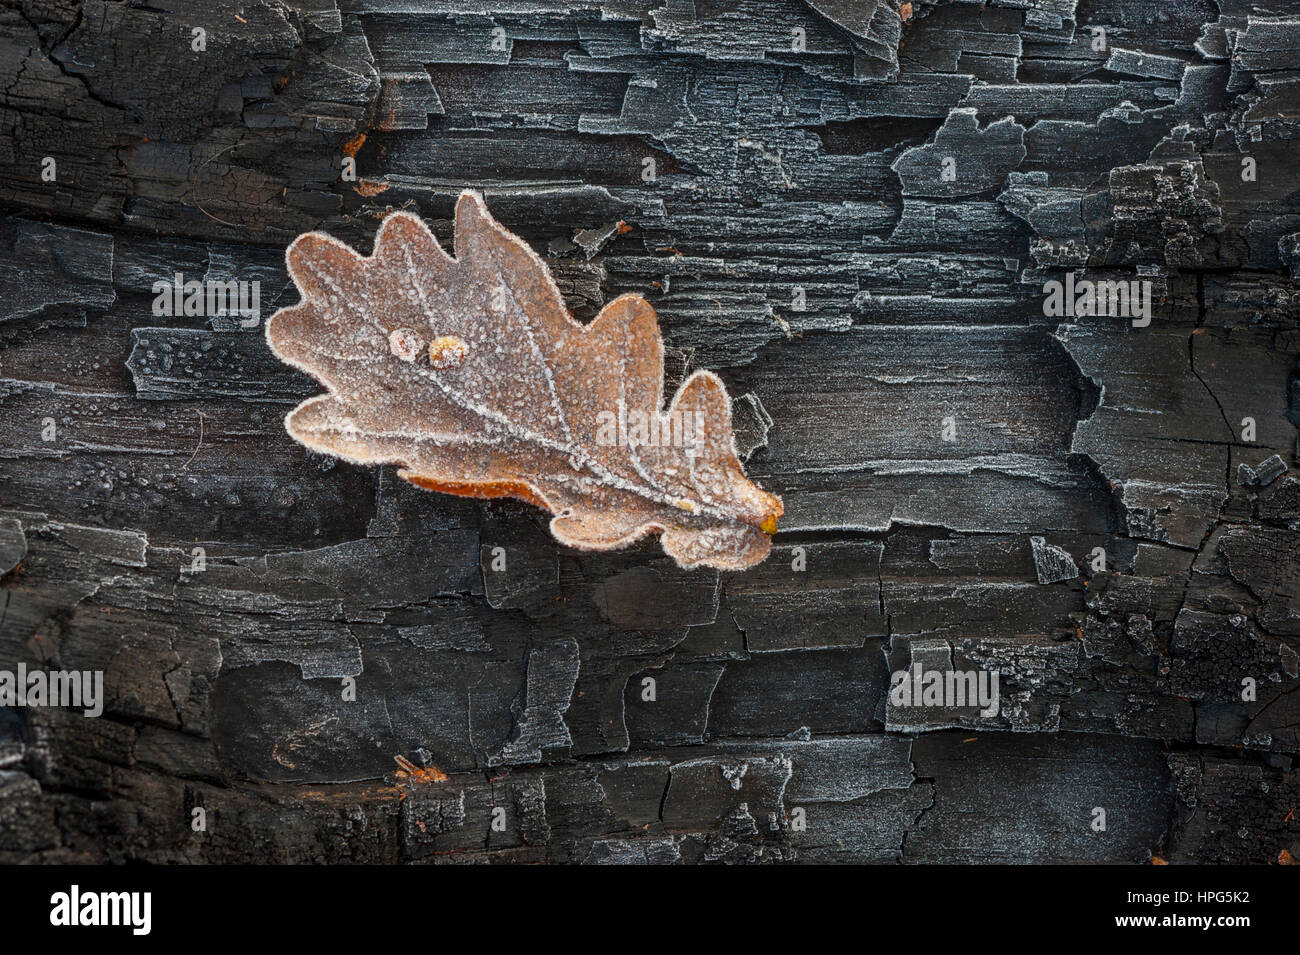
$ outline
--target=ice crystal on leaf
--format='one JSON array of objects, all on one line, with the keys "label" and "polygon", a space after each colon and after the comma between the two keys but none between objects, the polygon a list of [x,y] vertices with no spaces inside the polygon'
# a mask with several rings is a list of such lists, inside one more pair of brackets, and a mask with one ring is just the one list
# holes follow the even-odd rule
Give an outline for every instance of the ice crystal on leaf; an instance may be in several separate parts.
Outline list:
[{"label": "ice crystal on leaf", "polygon": [[783,504],[748,480],[734,450],[729,399],[721,379],[707,371],[693,373],[664,410],[662,342],[653,308],[635,294],[616,298],[587,326],[572,319],[545,265],[527,245],[491,218],[480,195],[465,191],[455,212],[455,259],[449,256],[419,217],[400,211],[385,218],[369,258],[323,233],[301,234],[286,251],[289,273],[302,295],[301,303],[278,311],[266,324],[269,346],[280,359],[316,377],[329,392],[306,400],[285,418],[289,435],[313,450],[363,464],[398,463],[400,476],[423,489],[476,497],[515,496],[552,512],[551,532],[564,545],[591,550],[618,549],[650,533],[660,533],[664,550],[682,565],[743,570],[766,557]]}]

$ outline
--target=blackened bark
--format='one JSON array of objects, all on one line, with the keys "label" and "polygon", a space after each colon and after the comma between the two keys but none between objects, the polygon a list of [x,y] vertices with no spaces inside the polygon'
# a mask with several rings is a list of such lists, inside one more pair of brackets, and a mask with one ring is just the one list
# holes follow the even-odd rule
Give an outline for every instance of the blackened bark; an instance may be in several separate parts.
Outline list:
[{"label": "blackened bark", "polygon": [[[1300,377],[1300,4],[1291,0],[730,0],[705,5],[654,0],[180,2],[161,9],[98,1],[4,0],[0,8],[0,667],[103,670],[108,701],[99,719],[52,707],[0,710],[0,861],[1103,861],[1274,862],[1300,850],[1293,757],[1300,745]],[[451,202],[462,187],[483,189],[494,215],[544,253],[577,316],[629,290],[655,304],[670,348],[670,378],[713,367],[729,382],[750,476],[785,499],[787,514],[770,560],[745,574],[679,571],[654,545],[603,556],[557,549],[536,510],[427,495],[394,476],[313,456],[286,437],[282,415],[318,386],[276,360],[238,316],[156,316],[155,281],[259,281],[262,314],[295,300],[282,249],[299,232],[319,227],[366,250],[386,210],[418,210],[449,243]],[[999,672],[999,713],[889,703],[889,673],[912,667]],[[1077,279],[1151,283],[1152,320],[1044,314],[1044,282]],[[398,775],[395,756],[448,774]]]}]

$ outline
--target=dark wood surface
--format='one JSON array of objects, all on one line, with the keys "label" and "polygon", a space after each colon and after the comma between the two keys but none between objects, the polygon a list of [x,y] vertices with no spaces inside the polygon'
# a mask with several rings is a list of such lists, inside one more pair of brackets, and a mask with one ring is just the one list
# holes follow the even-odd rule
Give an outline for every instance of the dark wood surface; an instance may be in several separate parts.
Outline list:
[{"label": "dark wood surface", "polygon": [[[857,0],[182,1],[166,4],[2,0],[0,21],[0,666],[103,670],[108,702],[99,719],[52,707],[0,710],[0,861],[1111,862],[1276,862],[1300,851],[1300,480],[1295,469],[1300,402],[1300,4],[1289,0]],[[538,510],[428,495],[394,476],[311,455],[284,434],[283,415],[318,385],[271,357],[261,332],[220,317],[154,315],[152,285],[166,279],[260,281],[262,315],[296,299],[283,267],[284,246],[318,227],[366,251],[386,210],[414,209],[450,244],[450,206],[463,187],[482,189],[494,214],[543,254],[580,319],[624,291],[644,294],[660,313],[673,383],[695,367],[718,370],[730,388],[751,477],[784,497],[787,514],[770,560],[743,574],[680,570],[653,544],[599,556],[557,549]],[[888,674],[913,664],[999,671],[1003,707],[995,718],[887,705]],[[1045,315],[1044,283],[1067,273],[1153,284],[1153,321]],[[450,778],[397,776],[397,755]]]}]

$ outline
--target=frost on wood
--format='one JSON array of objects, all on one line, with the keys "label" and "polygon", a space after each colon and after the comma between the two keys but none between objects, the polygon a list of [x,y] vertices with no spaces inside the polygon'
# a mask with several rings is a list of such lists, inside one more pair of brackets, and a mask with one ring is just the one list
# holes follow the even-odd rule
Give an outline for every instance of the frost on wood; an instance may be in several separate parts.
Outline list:
[{"label": "frost on wood", "polygon": [[301,403],[285,420],[290,435],[313,450],[363,464],[399,463],[402,477],[421,488],[472,497],[516,497],[552,511],[552,533],[564,545],[590,550],[614,550],[651,533],[661,533],[664,550],[684,567],[702,565],[731,570],[747,568],[766,557],[783,504],[747,479],[734,447],[728,395],[719,377],[696,371],[663,410],[663,347],[654,310],[641,298],[627,294],[609,303],[588,327],[572,319],[544,264],[525,244],[494,221],[478,194],[465,191],[455,207],[456,259],[447,255],[421,219],[408,213],[393,213],[380,227],[373,256],[365,257],[323,233],[302,234],[288,249],[286,264],[304,300],[275,314],[267,325],[267,338],[276,356],[319,379],[330,391]]},{"label": "frost on wood", "polygon": [[[1300,675],[1300,475],[1296,454],[1300,328],[1300,17],[1275,0],[990,0],[986,3],[809,0],[708,4],[288,2],[243,9],[197,0],[170,12],[152,4],[10,4],[0,16],[0,291],[0,664],[105,670],[104,719],[46,706],[0,712],[0,862],[1075,862],[1269,862],[1300,853]],[[742,574],[681,571],[670,558],[633,551],[561,552],[541,519],[417,489],[386,468],[335,466],[289,450],[283,414],[326,387],[271,355],[262,337],[226,315],[159,321],[150,312],[154,281],[260,279],[263,317],[294,300],[283,251],[298,234],[320,229],[368,253],[384,209],[411,207],[448,219],[461,186],[479,184],[504,222],[541,248],[570,310],[584,324],[625,291],[648,297],[664,331],[667,397],[694,368],[726,369],[736,439],[749,477],[787,501],[768,559]],[[1000,673],[1000,715],[913,706],[896,732],[890,674],[919,661]],[[1152,280],[1153,323],[1042,314],[1043,282],[1085,268],[1090,279]],[[220,54],[201,60],[178,38],[205,21],[228,24]],[[421,782],[395,774],[397,754],[450,780]],[[210,824],[201,838],[177,807],[200,805]],[[339,178],[343,149],[356,150],[358,182]],[[959,440],[942,442],[938,422],[951,414]],[[58,160],[58,182],[41,181],[44,156]],[[1089,828],[1096,806],[1107,808],[1109,832]],[[498,23],[514,50],[491,49]],[[419,361],[439,337],[420,332]]]}]

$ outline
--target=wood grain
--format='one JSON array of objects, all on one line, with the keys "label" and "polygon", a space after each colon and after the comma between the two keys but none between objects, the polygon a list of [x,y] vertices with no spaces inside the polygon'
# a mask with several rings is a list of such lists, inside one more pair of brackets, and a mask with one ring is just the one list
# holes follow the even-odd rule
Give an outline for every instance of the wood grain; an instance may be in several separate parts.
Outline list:
[{"label": "wood grain", "polygon": [[[108,700],[99,719],[56,708],[0,708],[0,862],[766,862],[1269,862],[1300,849],[1294,756],[1300,743],[1300,376],[1300,4],[1291,0],[807,0],[522,0],[293,0],[277,5],[191,0],[156,8],[89,0],[0,5],[0,668],[103,669]],[[669,392],[695,368],[717,369],[731,392],[748,474],[786,501],[772,559],[742,574],[680,570],[653,547],[594,555],[559,549],[524,504],[453,500],[303,449],[283,433],[283,415],[315,385],[268,354],[261,331],[223,316],[155,315],[154,282],[258,280],[263,316],[296,300],[282,257],[294,235],[319,228],[365,251],[389,209],[416,211],[450,244],[452,204],[462,187],[482,190],[495,216],[546,258],[569,308],[583,321],[627,291],[652,302],[665,335]],[[888,705],[889,673],[913,664],[999,671],[1003,704],[996,718]],[[1044,282],[1078,276],[1152,283],[1152,324],[1044,314]],[[398,775],[396,756],[449,774],[446,783]]]}]

